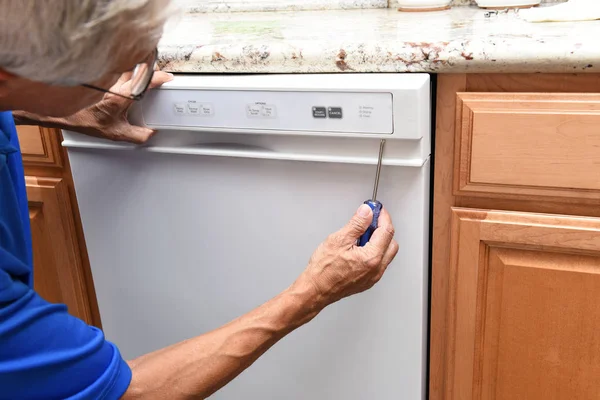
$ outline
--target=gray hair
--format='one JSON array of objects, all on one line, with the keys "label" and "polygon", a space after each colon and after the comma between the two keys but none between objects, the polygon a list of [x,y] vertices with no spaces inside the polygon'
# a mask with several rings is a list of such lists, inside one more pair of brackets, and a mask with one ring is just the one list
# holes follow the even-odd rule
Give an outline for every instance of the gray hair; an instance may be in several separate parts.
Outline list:
[{"label": "gray hair", "polygon": [[71,85],[94,82],[107,73],[121,57],[134,51],[138,52],[146,46],[148,53],[153,49],[149,46],[158,41],[162,33],[164,24],[173,11],[170,0],[0,0],[0,68],[19,76],[33,80],[52,84]]}]

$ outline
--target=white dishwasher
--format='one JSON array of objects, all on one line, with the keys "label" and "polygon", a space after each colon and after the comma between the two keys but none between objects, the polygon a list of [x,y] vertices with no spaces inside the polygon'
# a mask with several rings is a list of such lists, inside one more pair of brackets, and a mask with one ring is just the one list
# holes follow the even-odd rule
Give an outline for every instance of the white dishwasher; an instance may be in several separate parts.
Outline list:
[{"label": "white dishwasher", "polygon": [[129,118],[159,130],[147,145],[139,146],[120,144],[64,131],[64,143],[68,150],[105,337],[116,343],[127,360],[214,329],[259,305],[289,286],[302,271],[319,243],[346,223],[360,204],[371,196],[380,139],[387,138],[377,197],[392,215],[400,250],[381,281],[373,289],[327,307],[316,319],[282,340],[231,383],[213,395],[211,399],[362,400],[422,399],[426,396],[431,128],[431,82],[428,74],[319,74],[311,75],[240,75],[226,76],[178,75],[172,82],[148,93]]}]

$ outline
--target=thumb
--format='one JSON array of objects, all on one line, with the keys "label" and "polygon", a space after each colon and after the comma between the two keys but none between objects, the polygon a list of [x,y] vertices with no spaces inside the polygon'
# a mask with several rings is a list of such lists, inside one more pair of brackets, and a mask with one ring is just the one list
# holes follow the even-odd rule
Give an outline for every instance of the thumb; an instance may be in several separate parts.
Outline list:
[{"label": "thumb", "polygon": [[343,238],[345,244],[352,245],[350,244],[355,244],[357,239],[365,232],[371,223],[373,217],[373,213],[370,207],[366,204],[362,204],[358,209],[354,216],[350,220],[346,225],[340,232]]},{"label": "thumb", "polygon": [[161,86],[161,85],[174,79],[174,75],[173,74],[162,71],[155,71],[153,75],[152,79],[149,85],[149,89],[152,89]]},{"label": "thumb", "polygon": [[143,144],[147,142],[157,131],[144,127],[130,125],[127,130],[127,132],[120,137],[120,140],[136,144]]}]

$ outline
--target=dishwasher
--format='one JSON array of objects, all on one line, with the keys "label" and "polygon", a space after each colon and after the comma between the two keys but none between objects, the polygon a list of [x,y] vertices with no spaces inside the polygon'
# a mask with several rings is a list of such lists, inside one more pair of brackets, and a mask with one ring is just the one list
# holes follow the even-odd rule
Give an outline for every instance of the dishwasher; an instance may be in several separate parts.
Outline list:
[{"label": "dishwasher", "polygon": [[63,144],[68,151],[105,338],[117,344],[124,358],[130,359],[214,329],[262,304],[289,286],[305,268],[312,253],[327,236],[342,227],[371,194],[381,138],[386,140],[377,196],[393,218],[400,251],[379,283],[369,290],[329,306],[311,322],[286,337],[210,399],[362,400],[423,399],[426,392],[430,210],[431,107],[431,80],[428,74],[374,74],[238,75],[176,75],[174,80],[148,93],[130,112],[129,119],[157,130],[157,134],[145,145],[122,144],[65,131]]}]

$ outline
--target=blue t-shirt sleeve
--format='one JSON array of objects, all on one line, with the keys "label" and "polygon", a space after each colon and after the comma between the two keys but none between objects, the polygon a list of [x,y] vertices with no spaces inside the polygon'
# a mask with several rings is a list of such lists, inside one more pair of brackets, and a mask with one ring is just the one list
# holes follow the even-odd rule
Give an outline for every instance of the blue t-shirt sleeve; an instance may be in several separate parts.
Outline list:
[{"label": "blue t-shirt sleeve", "polygon": [[32,288],[32,276],[31,247],[23,171],[15,129],[10,114],[0,112],[0,399],[118,399],[126,392],[131,380],[131,370],[114,345],[106,340],[101,331],[68,314],[66,306],[62,304],[50,304],[39,296]]}]

